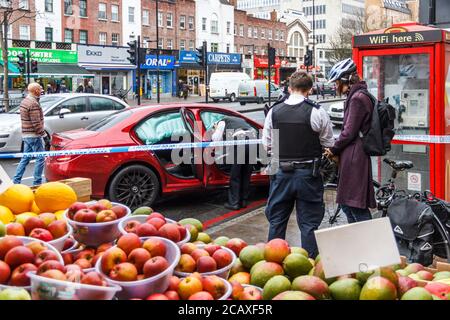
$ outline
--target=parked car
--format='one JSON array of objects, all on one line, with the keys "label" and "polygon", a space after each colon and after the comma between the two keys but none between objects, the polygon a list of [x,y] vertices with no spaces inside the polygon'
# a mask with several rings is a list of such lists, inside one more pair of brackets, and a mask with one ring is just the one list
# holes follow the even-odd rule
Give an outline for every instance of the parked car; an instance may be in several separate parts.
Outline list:
[{"label": "parked car", "polygon": [[[228,186],[230,165],[194,161],[194,152],[211,154],[211,150],[198,150],[188,154],[181,152],[184,159],[189,159],[181,164],[173,159],[172,150],[158,150],[127,153],[120,153],[48,157],[45,164],[46,179],[52,181],[74,177],[86,177],[92,179],[93,198],[107,198],[134,208],[141,206],[150,206],[162,196],[178,192],[197,192],[201,190]],[[237,112],[220,107],[200,105],[189,105],[184,107],[179,105],[148,106],[126,109],[115,113],[83,129],[54,134],[52,138],[52,150],[129,146],[155,145],[174,143],[173,136],[190,136],[192,140],[194,132],[205,132],[211,130],[215,122],[227,115],[244,119],[259,132],[261,125]],[[252,184],[268,184],[267,176],[260,173],[261,165],[255,165],[251,180]],[[208,135],[204,135],[203,141],[208,141]],[[216,148],[215,157],[220,153]],[[202,125],[194,131],[194,126]]]},{"label": "parked car", "polygon": [[246,73],[238,72],[218,72],[213,74],[212,72],[209,85],[210,87],[210,96],[214,102],[218,102],[220,99],[227,100],[231,102],[235,102],[238,94],[238,87],[241,81],[250,80],[250,77]]},{"label": "parked car", "polygon": [[[54,94],[41,96],[40,101],[43,110],[45,130],[48,137],[55,133],[86,127],[93,123],[118,110],[125,109],[128,105],[119,99],[111,96],[98,95],[94,94]],[[22,142],[20,113],[19,106],[6,113],[0,114],[0,152],[20,152],[22,149]]]},{"label": "parked car", "polygon": [[332,104],[329,106],[328,111],[329,116],[332,123],[337,125],[341,125],[343,124],[344,112],[344,101],[340,101]]},{"label": "parked car", "polygon": [[[246,105],[246,103],[256,103],[261,104],[267,101],[269,97],[268,84],[268,80],[248,80],[240,83],[238,91],[239,92],[238,101],[241,105]],[[272,83],[270,84],[271,96],[271,100],[275,101],[282,95],[282,91],[279,86]]]},{"label": "parked car", "polygon": [[334,97],[336,97],[337,93],[336,92],[336,87],[334,83],[330,84],[329,84],[325,82],[315,82],[312,89],[312,94],[315,95],[323,95],[321,96],[325,97],[325,95],[330,95]]}]

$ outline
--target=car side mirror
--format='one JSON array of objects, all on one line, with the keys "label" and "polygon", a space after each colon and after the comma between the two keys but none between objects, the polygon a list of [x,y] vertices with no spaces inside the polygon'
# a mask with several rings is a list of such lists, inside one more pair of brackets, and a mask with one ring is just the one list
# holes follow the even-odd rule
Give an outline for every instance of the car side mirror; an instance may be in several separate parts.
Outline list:
[{"label": "car side mirror", "polygon": [[64,118],[64,115],[71,113],[71,110],[70,110],[66,108],[62,108],[59,112],[59,116],[60,118]]}]

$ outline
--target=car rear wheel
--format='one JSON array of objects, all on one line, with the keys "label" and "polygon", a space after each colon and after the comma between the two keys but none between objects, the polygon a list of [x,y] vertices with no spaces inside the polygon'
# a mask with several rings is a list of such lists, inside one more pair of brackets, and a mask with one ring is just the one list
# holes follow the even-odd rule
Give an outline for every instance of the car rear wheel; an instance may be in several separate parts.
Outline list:
[{"label": "car rear wheel", "polygon": [[214,104],[215,103],[218,103],[219,101],[219,99],[213,99]]},{"label": "car rear wheel", "polygon": [[236,96],[233,92],[230,96],[229,100],[231,101],[229,102],[235,102],[236,100]]},{"label": "car rear wheel", "polygon": [[131,165],[120,170],[114,177],[111,182],[108,190],[111,201],[121,203],[128,206],[133,210],[142,206],[151,206],[155,201],[159,195],[160,183],[158,178],[152,170],[142,165]]},{"label": "car rear wheel", "polygon": [[244,106],[245,104],[246,106],[246,102],[240,102],[240,105]]},{"label": "car rear wheel", "polygon": [[261,104],[264,103],[264,98],[260,97],[257,99],[257,104]]}]

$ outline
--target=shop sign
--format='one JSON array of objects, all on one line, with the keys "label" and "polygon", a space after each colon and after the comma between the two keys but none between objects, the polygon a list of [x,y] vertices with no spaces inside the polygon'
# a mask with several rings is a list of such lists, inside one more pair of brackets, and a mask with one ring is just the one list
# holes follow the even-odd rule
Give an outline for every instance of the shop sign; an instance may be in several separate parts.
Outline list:
[{"label": "shop sign", "polygon": [[182,50],[179,54],[179,63],[197,63],[197,57],[195,52],[193,51],[186,51]]},{"label": "shop sign", "polygon": [[210,52],[208,53],[207,54],[207,60],[208,64],[241,64],[241,55],[239,54],[218,53],[214,52]]},{"label": "shop sign", "polygon": [[383,4],[385,8],[400,12],[411,15],[411,11],[405,1],[399,0],[383,0]]},{"label": "shop sign", "polygon": [[174,69],[176,60],[174,56],[162,55],[159,56],[159,62],[157,59],[156,55],[146,55],[145,62],[144,64],[141,64],[141,69],[157,69],[158,65],[160,70],[169,70]]},{"label": "shop sign", "polygon": [[[257,68],[268,68],[268,61],[267,57],[255,57],[254,60],[254,66]],[[275,61],[275,65],[271,66],[274,68],[280,68],[281,64],[280,58],[276,56]]]},{"label": "shop sign", "polygon": [[402,44],[411,44],[433,42],[442,42],[442,35],[443,35],[441,30],[420,31],[414,32],[399,32],[385,33],[390,31],[389,30],[382,34],[376,34],[356,36],[354,38],[354,47],[373,46],[395,45]]},{"label": "shop sign", "polygon": [[78,45],[78,59],[79,63],[90,63],[113,64],[128,64],[130,63],[127,58],[129,55],[126,47],[108,47],[98,46],[82,45]]},{"label": "shop sign", "polygon": [[[57,50],[35,49],[30,49],[31,58],[38,61],[40,63],[70,63],[74,64],[78,63],[78,51]],[[26,55],[27,48],[8,48],[8,61],[16,63],[18,60],[18,56],[20,52]]]}]

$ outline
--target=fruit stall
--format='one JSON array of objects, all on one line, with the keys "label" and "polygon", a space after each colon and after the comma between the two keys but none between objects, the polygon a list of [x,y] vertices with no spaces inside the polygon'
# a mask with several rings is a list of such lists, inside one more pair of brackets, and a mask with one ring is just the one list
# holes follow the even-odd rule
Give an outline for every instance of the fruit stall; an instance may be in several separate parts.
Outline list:
[{"label": "fruit stall", "polygon": [[0,195],[0,300],[257,300],[448,300],[450,296],[450,264],[438,262],[432,266],[423,266],[417,263],[407,264],[403,259],[402,264],[326,279],[320,256],[312,260],[304,248],[291,246],[285,240],[275,239],[266,243],[248,244],[242,239],[221,236],[211,240],[199,220],[192,218],[175,221],[148,207],[138,208],[132,212],[127,206],[104,199],[90,202],[89,181],[79,180],[50,182],[33,189],[23,185],[13,185]]}]

